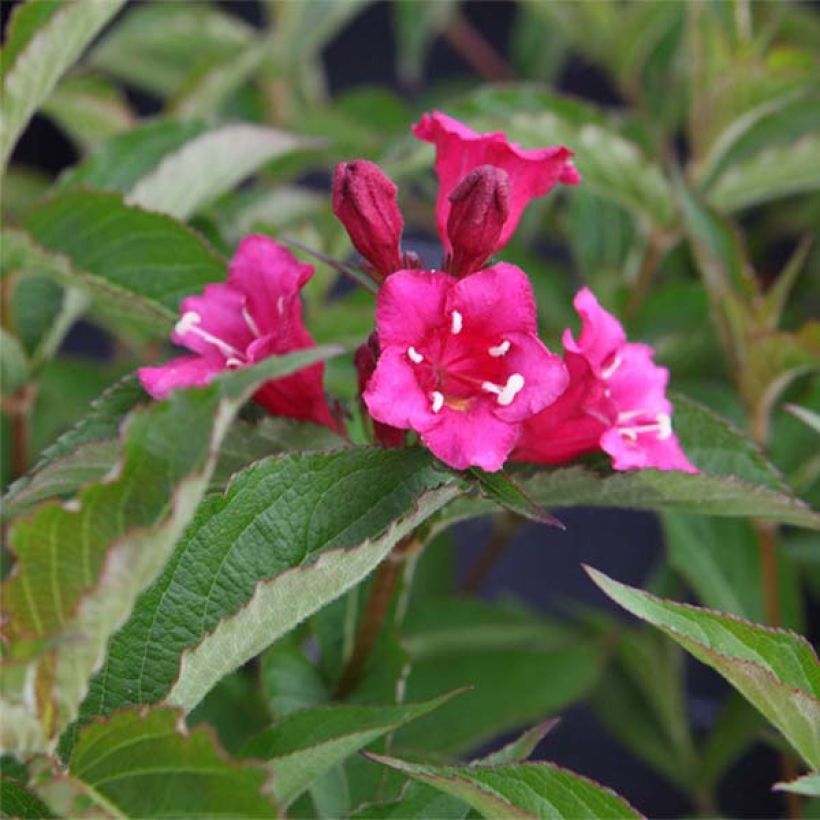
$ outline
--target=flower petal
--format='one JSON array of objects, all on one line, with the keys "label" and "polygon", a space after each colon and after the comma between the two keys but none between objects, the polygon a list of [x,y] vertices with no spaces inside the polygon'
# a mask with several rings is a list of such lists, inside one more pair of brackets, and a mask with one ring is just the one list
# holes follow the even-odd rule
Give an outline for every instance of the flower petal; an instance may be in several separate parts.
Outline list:
[{"label": "flower petal", "polygon": [[580,183],[580,176],[571,161],[572,151],[562,146],[531,150],[523,149],[500,132],[479,134],[460,122],[440,112],[425,115],[411,128],[415,136],[436,146],[436,169],[439,179],[439,190],[436,205],[436,220],[440,236],[448,253],[452,250],[447,236],[447,225],[450,209],[449,194],[468,173],[480,165],[491,165],[503,169],[510,177],[509,213],[496,249],[503,247],[514,232],[525,208],[531,199],[547,194],[557,183],[572,185]]},{"label": "flower petal", "polygon": [[288,249],[263,235],[250,235],[241,241],[230,263],[228,284],[245,294],[247,302],[247,309],[262,336],[287,331],[287,327],[293,322],[295,313],[300,311],[299,291],[313,274],[313,266],[298,261]]},{"label": "flower petal", "polygon": [[405,348],[411,345],[417,345],[433,330],[442,326],[446,322],[445,307],[447,295],[457,281],[452,276],[436,271],[398,271],[387,278],[377,297],[376,320],[380,342],[383,348],[395,345]]},{"label": "flower petal", "polygon": [[617,428],[611,428],[602,435],[600,443],[602,449],[612,457],[614,469],[620,471],[653,468],[664,471],[680,471],[697,474],[697,469],[687,458],[674,434],[664,439],[660,439],[653,433],[639,434],[636,441],[623,436]]},{"label": "flower petal", "polygon": [[617,355],[619,349],[626,341],[625,332],[617,319],[601,307],[593,293],[586,287],[581,289],[575,297],[573,303],[582,320],[582,330],[577,343],[569,330],[564,332],[563,343],[566,350],[584,355],[596,371],[610,364],[612,357]]},{"label": "flower petal", "polygon": [[512,332],[537,334],[536,304],[531,284],[526,274],[514,264],[500,263],[459,280],[451,290],[447,304],[447,316],[455,309],[462,314],[463,320],[470,333],[479,332],[488,337],[496,335],[500,337]]},{"label": "flower petal", "polygon": [[442,409],[440,423],[421,434],[422,441],[436,456],[451,467],[460,470],[475,466],[490,472],[500,470],[520,436],[521,425],[509,423],[497,418],[485,402],[475,402],[467,412],[446,408]]},{"label": "flower petal", "polygon": [[198,356],[183,356],[171,360],[160,366],[139,368],[137,372],[140,382],[145,390],[155,399],[163,399],[173,390],[178,388],[201,387],[210,383],[223,369],[221,363],[209,358]]},{"label": "flower petal", "polygon": [[390,347],[382,350],[376,367],[363,394],[363,399],[372,417],[379,422],[401,429],[427,430],[439,423],[442,417],[432,411],[432,402],[419,385],[413,370],[407,361],[404,351],[398,347]]},{"label": "flower petal", "polygon": [[187,297],[181,301],[180,311],[182,317],[171,336],[174,342],[206,357],[224,360],[233,356],[242,357],[246,348],[254,338],[242,315],[245,298],[242,293],[226,284],[219,283],[206,285],[202,294]]},{"label": "flower petal", "polygon": [[553,403],[566,390],[569,380],[567,370],[561,358],[551,353],[537,337],[520,333],[508,333],[507,338],[512,344],[504,359],[510,373],[519,373],[524,379],[524,385],[509,405],[495,407],[493,412],[499,418],[508,422],[519,422],[532,416]]}]

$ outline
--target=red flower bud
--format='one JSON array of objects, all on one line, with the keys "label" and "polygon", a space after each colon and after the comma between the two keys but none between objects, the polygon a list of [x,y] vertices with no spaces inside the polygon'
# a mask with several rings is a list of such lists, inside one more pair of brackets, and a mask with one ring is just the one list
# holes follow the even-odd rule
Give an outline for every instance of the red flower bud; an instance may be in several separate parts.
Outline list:
[{"label": "red flower bud", "polygon": [[489,256],[498,248],[503,227],[509,215],[510,182],[508,174],[502,169],[491,165],[483,165],[475,168],[459,183],[449,196],[451,206],[447,224],[447,233],[452,249],[452,253],[445,268],[457,276],[465,276],[481,268]]},{"label": "red flower bud", "polygon": [[[359,396],[365,416],[370,417],[367,408],[361,398],[375,369],[380,353],[380,348],[377,331],[374,331],[363,344],[359,346],[355,354],[354,363],[357,371]],[[374,436],[377,443],[386,448],[397,447],[403,447],[405,440],[405,431],[376,421],[372,419]]]},{"label": "red flower bud", "polygon": [[332,193],[332,211],[345,227],[353,245],[372,266],[382,279],[401,267],[400,243],[403,226],[403,220],[397,204],[397,188],[375,163],[364,160],[338,164],[334,173]]}]

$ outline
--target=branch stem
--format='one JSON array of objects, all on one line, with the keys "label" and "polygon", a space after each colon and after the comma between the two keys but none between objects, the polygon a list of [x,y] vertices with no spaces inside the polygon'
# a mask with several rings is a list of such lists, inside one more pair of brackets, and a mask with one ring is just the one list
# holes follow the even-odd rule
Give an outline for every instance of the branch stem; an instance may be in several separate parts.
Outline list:
[{"label": "branch stem", "polygon": [[493,532],[467,577],[462,588],[463,595],[474,595],[478,590],[499,558],[504,552],[512,537],[519,527],[521,522],[514,516],[505,514],[498,517]]},{"label": "branch stem", "polygon": [[444,38],[465,63],[483,79],[491,82],[504,81],[512,81],[516,79],[516,74],[510,66],[484,37],[463,15],[456,13],[443,33]]},{"label": "branch stem", "polygon": [[379,636],[406,559],[420,549],[421,545],[414,533],[397,542],[393,550],[379,566],[370,589],[360,621],[351,655],[342,673],[334,695],[337,700],[343,699],[353,691],[360,681]]}]

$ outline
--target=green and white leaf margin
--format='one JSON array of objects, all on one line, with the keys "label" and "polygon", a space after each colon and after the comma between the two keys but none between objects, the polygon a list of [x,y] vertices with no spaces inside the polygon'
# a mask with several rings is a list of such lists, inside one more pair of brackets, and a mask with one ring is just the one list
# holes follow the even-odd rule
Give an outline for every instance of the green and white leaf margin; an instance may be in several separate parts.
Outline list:
[{"label": "green and white leaf margin", "polygon": [[814,769],[820,768],[820,663],[813,649],[805,639],[791,632],[748,622],[734,616],[663,599],[613,580],[597,570],[587,567],[588,574],[603,592],[634,615],[656,626],[697,658],[720,673],[768,719]]},{"label": "green and white leaf margin", "polygon": [[[339,348],[317,348],[282,357],[273,357],[258,365],[219,378],[207,388],[174,392],[168,399],[135,412],[123,428],[121,461],[107,478],[85,488],[66,504],[44,503],[29,516],[19,519],[10,529],[8,542],[18,561],[3,587],[4,628],[10,643],[4,666],[3,698],[9,710],[3,723],[0,745],[6,751],[29,753],[47,750],[76,715],[92,674],[102,662],[109,636],[127,619],[140,592],[157,576],[204,495],[217,458],[219,447],[236,413],[261,383],[336,354]],[[171,447],[170,442],[179,442],[178,430],[186,429],[185,446]]]},{"label": "green and white leaf margin", "polygon": [[513,818],[553,817],[558,818],[620,818],[641,816],[623,799],[610,790],[579,775],[545,762],[535,762],[494,766],[435,766],[423,765],[380,755],[368,754],[369,758],[463,801],[489,820],[509,820]]},{"label": "green and white leaf margin", "polygon": [[[125,0],[100,0],[96,2],[66,2],[52,14],[46,17],[15,53],[7,65],[8,54],[3,54],[2,98],[0,102],[0,173],[4,168],[13,148],[32,116],[47,98],[65,71],[74,63],[97,34],[124,4]],[[17,11],[15,16],[29,14],[34,3],[30,2]],[[7,43],[11,38],[11,34],[7,34]],[[14,17],[9,25],[14,26]]]}]

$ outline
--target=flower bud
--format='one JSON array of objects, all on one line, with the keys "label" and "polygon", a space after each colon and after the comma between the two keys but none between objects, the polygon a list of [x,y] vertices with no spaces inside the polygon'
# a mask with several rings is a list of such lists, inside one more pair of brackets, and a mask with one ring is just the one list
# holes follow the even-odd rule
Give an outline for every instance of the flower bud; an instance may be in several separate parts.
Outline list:
[{"label": "flower bud", "polygon": [[453,251],[446,267],[448,271],[458,276],[465,276],[481,268],[489,256],[497,249],[504,224],[508,218],[510,185],[509,176],[504,170],[491,165],[483,165],[475,168],[459,183],[449,196],[451,207],[447,223],[447,234]]},{"label": "flower bud", "polygon": [[375,163],[364,160],[337,164],[333,179],[332,202],[333,212],[345,227],[353,245],[372,266],[382,279],[401,267],[400,244],[403,222],[397,203],[397,188]]},{"label": "flower bud", "polygon": [[[380,353],[380,348],[377,331],[374,331],[355,353],[354,362],[357,372],[358,389],[360,400],[367,387],[376,366]],[[403,446],[405,441],[405,431],[379,422],[373,419],[373,431],[376,442],[386,448]],[[362,400],[362,408],[365,416],[370,417],[367,408]]]}]

